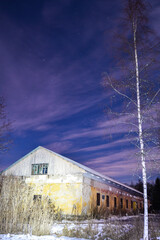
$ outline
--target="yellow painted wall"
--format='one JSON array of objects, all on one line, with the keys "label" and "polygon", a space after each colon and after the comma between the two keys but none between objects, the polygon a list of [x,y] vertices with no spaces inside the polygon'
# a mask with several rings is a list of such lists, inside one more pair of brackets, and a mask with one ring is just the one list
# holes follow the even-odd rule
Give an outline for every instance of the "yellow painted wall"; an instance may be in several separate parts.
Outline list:
[{"label": "yellow painted wall", "polygon": [[42,195],[42,199],[44,195],[45,196],[48,196],[50,200],[54,203],[55,207],[61,209],[63,213],[63,214],[67,214],[80,215],[82,211],[82,184],[80,183],[42,183],[44,184],[31,182],[28,184],[30,185],[32,189],[34,189],[33,195]]}]

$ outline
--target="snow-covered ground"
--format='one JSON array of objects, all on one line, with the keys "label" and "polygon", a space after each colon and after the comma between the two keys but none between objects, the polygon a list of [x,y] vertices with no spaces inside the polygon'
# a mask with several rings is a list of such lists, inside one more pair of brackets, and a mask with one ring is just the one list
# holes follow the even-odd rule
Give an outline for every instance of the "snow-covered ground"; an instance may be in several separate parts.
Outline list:
[{"label": "snow-covered ground", "polygon": [[[84,240],[88,239],[91,240],[93,239],[98,240],[101,236],[102,238],[100,239],[105,239],[105,233],[112,230],[113,236],[115,232],[119,237],[124,235],[124,234],[129,232],[129,231],[134,229],[132,223],[133,218],[134,220],[139,216],[129,216],[123,217],[111,216],[107,221],[102,219],[103,220],[97,220],[75,221],[68,221],[64,220],[60,222],[55,222],[52,227],[50,235],[42,236],[38,236],[27,234],[0,234],[0,240]],[[72,233],[72,236],[77,236],[79,237],[67,237],[63,235],[71,236],[69,234],[67,235],[66,233]],[[74,233],[81,233],[81,234],[83,238],[80,238],[80,234],[79,235],[79,236],[75,234]],[[91,235],[89,234],[84,234],[87,232],[92,233]],[[116,240],[117,237],[115,238],[109,239],[111,240]],[[160,237],[158,237],[157,240],[160,240]],[[117,222],[120,221],[122,222]]]},{"label": "snow-covered ground", "polygon": [[[0,239],[3,240],[85,240],[87,239],[79,238],[72,238],[63,236],[59,237],[55,236],[51,235],[53,236],[46,235],[48,236],[36,236],[22,235],[6,234],[8,235],[4,234],[0,234]],[[160,237],[158,237],[157,240],[160,240]],[[141,240],[143,240],[142,238]]]},{"label": "snow-covered ground", "polygon": [[[38,236],[23,235],[19,234],[21,235],[9,234],[0,234],[0,240],[11,240],[9,239],[14,240],[80,240],[79,238],[72,238],[63,236],[59,237],[55,236],[56,235]],[[86,240],[87,239],[82,239],[81,237],[81,240]]]},{"label": "snow-covered ground", "polygon": [[[22,235],[6,234],[0,234],[0,239],[3,240],[85,240],[87,239],[79,238],[72,238],[63,236],[59,237],[52,235],[48,236],[50,235],[44,236],[38,236]],[[158,237],[157,240],[160,240],[160,237]],[[141,240],[143,240],[142,238]]]},{"label": "snow-covered ground", "polygon": [[[9,239],[14,240],[80,240],[79,238],[72,238],[63,236],[59,237],[52,235],[48,236],[50,235],[44,236],[35,236],[31,235],[33,236],[27,235],[22,235],[6,234],[8,235],[4,234],[0,234],[0,239],[3,240],[11,240]],[[81,240],[86,240],[87,239],[82,239],[81,237]]]}]

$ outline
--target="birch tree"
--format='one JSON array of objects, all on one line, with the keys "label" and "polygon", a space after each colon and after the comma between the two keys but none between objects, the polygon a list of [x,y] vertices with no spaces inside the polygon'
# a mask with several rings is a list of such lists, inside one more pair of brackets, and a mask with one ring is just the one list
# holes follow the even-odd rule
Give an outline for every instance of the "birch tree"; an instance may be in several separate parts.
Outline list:
[{"label": "birch tree", "polygon": [[[141,163],[142,178],[143,184],[144,208],[144,227],[143,240],[149,240],[148,227],[148,209],[147,186],[147,178],[146,157],[147,153],[146,149],[152,148],[157,139],[154,135],[151,141],[151,134],[153,134],[153,123],[155,119],[156,111],[158,107],[160,90],[159,85],[160,80],[156,81],[157,74],[156,69],[158,62],[157,60],[158,56],[157,54],[160,46],[159,41],[155,36],[149,27],[148,20],[148,13],[149,7],[144,0],[126,0],[125,5],[123,18],[119,27],[119,33],[114,40],[117,48],[118,45],[118,51],[115,51],[118,64],[118,68],[114,68],[118,73],[119,77],[115,77],[116,74],[109,73],[105,73],[104,78],[104,83],[107,89],[111,88],[114,92],[113,101],[123,101],[123,109],[120,113],[119,109],[116,113],[112,108],[110,112],[116,116],[127,116],[130,125],[132,125],[133,132],[137,134],[137,140],[135,145],[138,147]],[[148,126],[148,116],[151,123],[151,127]]]}]

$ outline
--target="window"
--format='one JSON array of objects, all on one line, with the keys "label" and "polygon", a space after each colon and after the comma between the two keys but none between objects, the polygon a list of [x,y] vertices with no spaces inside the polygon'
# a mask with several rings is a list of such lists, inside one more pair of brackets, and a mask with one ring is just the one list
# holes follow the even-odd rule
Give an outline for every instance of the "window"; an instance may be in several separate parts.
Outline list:
[{"label": "window", "polygon": [[117,199],[118,198],[114,197],[114,208],[117,208]]},{"label": "window", "polygon": [[97,193],[97,206],[100,206],[100,193]]},{"label": "window", "polygon": [[38,173],[38,164],[33,164],[32,167],[32,174],[33,174],[37,175]]},{"label": "window", "polygon": [[135,202],[135,208],[138,209],[138,204],[139,203]]},{"label": "window", "polygon": [[108,208],[109,206],[109,196],[107,194],[106,199],[106,204]]},{"label": "window", "polygon": [[123,207],[123,198],[121,198],[120,201],[120,206],[122,210]]},{"label": "window", "polygon": [[133,201],[131,199],[131,207],[133,210]]},{"label": "window", "polygon": [[44,175],[48,173],[48,164],[44,163],[42,164],[32,164],[32,175]]},{"label": "window", "polygon": [[40,201],[42,197],[41,195],[34,195],[33,198],[34,201],[39,200]]},{"label": "window", "polygon": [[126,207],[128,210],[128,199],[126,199]]},{"label": "window", "polygon": [[105,200],[105,195],[102,195],[102,200]]}]

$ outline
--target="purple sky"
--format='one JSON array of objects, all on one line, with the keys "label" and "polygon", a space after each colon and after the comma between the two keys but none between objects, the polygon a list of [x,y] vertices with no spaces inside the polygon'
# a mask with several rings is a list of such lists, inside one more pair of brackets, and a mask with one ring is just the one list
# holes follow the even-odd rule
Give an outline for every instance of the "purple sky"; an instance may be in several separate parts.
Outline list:
[{"label": "purple sky", "polygon": [[[112,92],[104,90],[102,83],[102,74],[112,65],[111,32],[116,29],[121,13],[122,6],[118,0],[111,1],[83,0],[79,1],[69,0],[25,0],[6,0],[0,2],[0,74],[1,78],[0,85],[0,95],[4,96],[6,101],[8,116],[12,123],[12,133],[13,143],[9,152],[0,155],[0,170],[5,168],[38,146],[43,146],[83,164],[100,172],[123,182],[136,181],[139,165],[135,154],[137,150],[129,142],[134,140],[134,136],[126,137],[129,126],[121,123],[130,120],[125,117],[121,117],[113,121],[103,112]],[[152,12],[152,26],[160,36],[160,0],[154,0]],[[115,74],[120,74],[117,70]]]}]

